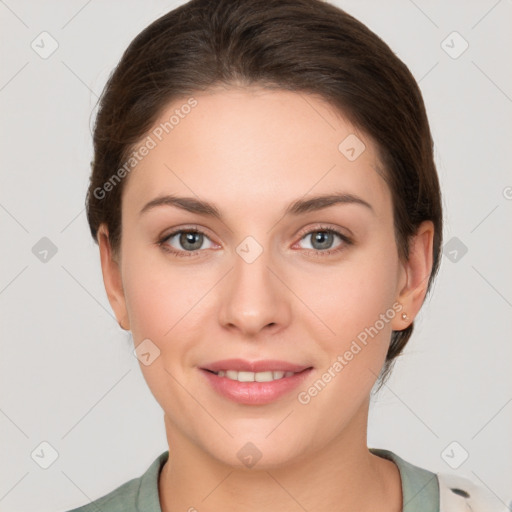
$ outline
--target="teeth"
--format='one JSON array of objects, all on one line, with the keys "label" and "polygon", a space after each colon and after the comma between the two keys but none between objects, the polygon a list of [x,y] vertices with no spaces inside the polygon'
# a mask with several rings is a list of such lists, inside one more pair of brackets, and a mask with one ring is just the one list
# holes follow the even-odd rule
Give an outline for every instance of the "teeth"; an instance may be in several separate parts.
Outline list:
[{"label": "teeth", "polygon": [[220,371],[216,374],[220,377],[225,377],[232,380],[237,380],[240,382],[268,382],[281,379],[284,377],[289,377],[295,374],[289,370],[288,372],[280,371],[271,371],[257,372],[241,371],[227,370],[225,371]]}]

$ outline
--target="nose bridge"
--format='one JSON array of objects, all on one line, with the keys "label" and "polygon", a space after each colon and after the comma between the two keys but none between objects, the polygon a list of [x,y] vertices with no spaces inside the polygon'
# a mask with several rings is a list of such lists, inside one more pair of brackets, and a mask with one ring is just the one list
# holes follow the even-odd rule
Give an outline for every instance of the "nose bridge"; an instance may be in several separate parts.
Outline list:
[{"label": "nose bridge", "polygon": [[222,324],[237,327],[246,334],[255,334],[268,325],[282,325],[289,321],[289,307],[283,285],[273,274],[272,251],[258,242],[254,237],[248,236],[236,247],[233,259],[233,270],[229,275],[230,283],[223,298],[221,317]]}]

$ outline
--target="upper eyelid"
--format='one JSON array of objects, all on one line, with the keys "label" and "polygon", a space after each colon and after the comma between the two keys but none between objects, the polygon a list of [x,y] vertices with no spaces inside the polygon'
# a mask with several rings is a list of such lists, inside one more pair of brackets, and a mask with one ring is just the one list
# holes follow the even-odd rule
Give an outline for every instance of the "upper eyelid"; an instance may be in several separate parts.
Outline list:
[{"label": "upper eyelid", "polygon": [[297,236],[300,236],[301,238],[314,232],[329,231],[342,237],[350,238],[350,235],[343,233],[341,228],[334,227],[326,225],[317,225],[319,226],[303,229],[305,230],[300,230]]}]

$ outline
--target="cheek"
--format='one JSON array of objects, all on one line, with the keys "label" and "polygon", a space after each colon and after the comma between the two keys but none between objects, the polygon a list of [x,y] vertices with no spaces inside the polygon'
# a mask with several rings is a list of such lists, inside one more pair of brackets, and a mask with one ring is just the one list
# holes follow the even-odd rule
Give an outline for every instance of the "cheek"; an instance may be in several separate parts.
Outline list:
[{"label": "cheek", "polygon": [[393,307],[395,303],[398,271],[398,257],[394,243],[390,244],[383,239],[362,250],[356,251],[339,265],[324,270],[320,273],[312,273],[308,279],[296,280],[302,284],[297,291],[304,301],[328,329],[318,330],[319,325],[318,321],[305,321],[302,328],[309,332],[309,337],[320,345],[325,356],[322,360],[322,366],[327,369],[336,361],[338,356],[343,356],[347,363],[342,372],[347,379],[350,373],[351,379],[374,377],[368,370],[378,373],[384,361],[388,348],[392,330],[391,323],[397,313]]},{"label": "cheek", "polygon": [[137,266],[136,271],[127,275],[124,281],[125,287],[125,295],[131,330],[136,343],[146,338],[155,340],[163,337],[173,324],[173,319],[169,312],[180,310],[179,305],[175,302],[183,299],[182,295],[170,290],[164,292],[165,284],[165,279],[159,279],[156,272],[147,273],[145,267]]},{"label": "cheek", "polygon": [[188,365],[187,355],[197,327],[191,324],[196,321],[200,311],[199,302],[204,290],[194,277],[178,266],[174,266],[154,250],[132,248],[123,262],[123,284],[130,326],[135,346],[147,339],[151,340],[150,353],[159,355],[149,365],[140,364],[140,368],[151,391],[157,400],[167,411],[170,407],[168,400],[180,400],[180,387],[173,378],[182,379],[181,369]]},{"label": "cheek", "polygon": [[[204,338],[205,330],[213,328],[212,321],[214,317],[210,292],[219,278],[217,269],[198,271],[197,267],[174,262],[158,249],[142,247],[132,247],[123,261],[123,286],[130,323],[130,328],[136,346],[144,340],[149,339],[154,343],[160,352],[160,356],[151,366],[155,368],[142,367],[142,371],[147,374],[149,380],[161,365],[175,373],[181,373],[183,368],[187,368],[193,364],[194,348],[199,340]],[[167,380],[168,376],[162,379]]]},{"label": "cheek", "polygon": [[131,330],[136,343],[148,338],[158,343],[166,339],[167,335],[171,336],[173,328],[194,304],[196,286],[191,286],[192,281],[187,281],[187,277],[178,267],[174,267],[153,247],[149,248],[132,244],[127,239],[123,260],[123,286],[130,323]]},{"label": "cheek", "polygon": [[[323,336],[318,336],[318,330],[310,329],[309,334],[315,340],[323,355],[316,377],[310,387],[302,389],[298,401],[307,413],[304,421],[313,428],[321,430],[326,435],[333,435],[345,426],[348,419],[353,417],[367,398],[384,363],[390,340],[392,320],[397,313],[394,309],[398,263],[396,247],[381,240],[372,248],[358,252],[350,262],[346,261],[327,275],[315,280],[309,279],[310,291],[311,308],[335,333],[327,332]],[[330,422],[319,425],[316,418],[323,418],[327,407],[330,411]],[[308,286],[304,286],[300,292],[305,293]],[[302,327],[307,329],[309,325],[306,321]]]},{"label": "cheek", "polygon": [[320,273],[312,273],[311,279],[303,280],[303,287],[301,293],[308,294],[317,311],[319,311],[336,333],[353,334],[353,329],[360,329],[373,322],[393,304],[396,294],[398,259],[394,246],[384,247],[376,244],[375,250],[368,250],[355,252],[338,266],[333,266],[328,270],[324,270]]}]

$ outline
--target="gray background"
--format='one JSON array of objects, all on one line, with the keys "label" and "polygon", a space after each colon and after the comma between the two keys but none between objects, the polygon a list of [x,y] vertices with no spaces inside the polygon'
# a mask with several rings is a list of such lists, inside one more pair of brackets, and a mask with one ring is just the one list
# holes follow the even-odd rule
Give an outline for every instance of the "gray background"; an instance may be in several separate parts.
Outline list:
[{"label": "gray background", "polygon": [[[30,1],[0,0],[0,86],[1,126],[0,223],[1,227],[0,264],[1,357],[0,361],[0,511],[61,511],[86,503],[145,471],[157,455],[167,449],[162,412],[146,386],[132,351],[130,335],[120,329],[109,306],[101,278],[98,249],[90,237],[83,207],[92,152],[91,128],[95,104],[108,75],[132,38],[153,20],[182,2],[160,1]],[[436,145],[436,160],[444,194],[446,250],[433,295],[426,302],[416,324],[416,332],[387,384],[371,405],[368,445],[392,450],[410,462],[434,471],[456,473],[490,489],[502,503],[512,499],[512,380],[511,376],[512,246],[510,229],[512,179],[508,149],[512,136],[512,1],[345,0],[336,2],[379,34],[409,67],[422,88]],[[43,59],[30,45],[40,43],[44,30],[60,45],[52,55]],[[48,442],[59,456],[46,470],[39,465],[51,463],[51,449],[41,443]],[[58,250],[43,257],[48,237]],[[451,33],[456,30],[470,46],[459,56],[465,42]],[[51,41],[47,37],[43,48],[48,52]]]}]

